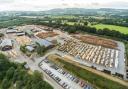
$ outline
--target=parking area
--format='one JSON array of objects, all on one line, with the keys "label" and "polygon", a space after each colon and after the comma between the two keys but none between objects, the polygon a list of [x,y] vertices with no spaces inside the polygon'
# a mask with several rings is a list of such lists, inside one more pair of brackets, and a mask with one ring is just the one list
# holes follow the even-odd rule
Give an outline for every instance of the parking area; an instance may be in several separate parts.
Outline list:
[{"label": "parking area", "polygon": [[60,85],[65,89],[93,89],[91,86],[84,81],[71,74],[65,70],[61,68],[60,68],[56,65],[47,59],[43,59],[41,63],[40,62],[40,66],[44,72],[45,72],[51,77]]}]

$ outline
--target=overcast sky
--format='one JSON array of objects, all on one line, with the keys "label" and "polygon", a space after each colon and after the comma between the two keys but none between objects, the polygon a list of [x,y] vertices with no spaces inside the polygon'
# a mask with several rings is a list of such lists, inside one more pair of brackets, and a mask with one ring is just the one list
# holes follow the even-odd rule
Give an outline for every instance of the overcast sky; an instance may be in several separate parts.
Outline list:
[{"label": "overcast sky", "polygon": [[16,11],[35,11],[46,10],[56,8],[115,8],[124,9],[128,9],[128,0],[0,0],[0,11],[6,11],[4,10],[13,11],[11,10]]}]

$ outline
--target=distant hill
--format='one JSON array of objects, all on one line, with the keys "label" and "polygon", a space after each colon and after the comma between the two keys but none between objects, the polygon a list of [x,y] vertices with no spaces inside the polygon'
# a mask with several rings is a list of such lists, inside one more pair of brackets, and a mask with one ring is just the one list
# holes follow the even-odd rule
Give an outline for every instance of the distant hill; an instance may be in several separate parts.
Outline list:
[{"label": "distant hill", "polygon": [[53,9],[45,11],[10,11],[6,12],[5,10],[5,12],[1,12],[0,15],[10,15],[14,16],[12,15],[16,16],[14,15],[19,16],[35,16],[50,15],[73,15],[71,14],[76,15],[107,15],[105,14],[109,15],[124,16],[128,16],[128,9],[117,9],[107,8],[93,9],[78,8],[66,8],[62,9],[58,8],[57,9]]},{"label": "distant hill", "polygon": [[46,11],[43,12],[46,14],[58,14],[56,15],[61,14],[77,14],[88,15],[92,15],[90,14],[94,15],[92,14],[97,14],[97,9],[91,9],[77,8],[67,8],[63,9],[53,9]]}]

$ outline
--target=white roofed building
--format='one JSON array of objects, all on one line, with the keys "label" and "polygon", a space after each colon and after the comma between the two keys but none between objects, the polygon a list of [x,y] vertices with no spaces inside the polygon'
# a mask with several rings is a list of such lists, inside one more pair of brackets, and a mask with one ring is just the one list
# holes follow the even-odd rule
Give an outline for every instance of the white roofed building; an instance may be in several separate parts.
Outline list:
[{"label": "white roofed building", "polygon": [[0,44],[1,51],[2,50],[4,51],[12,49],[13,43],[12,45],[12,40],[10,39],[3,39]]}]

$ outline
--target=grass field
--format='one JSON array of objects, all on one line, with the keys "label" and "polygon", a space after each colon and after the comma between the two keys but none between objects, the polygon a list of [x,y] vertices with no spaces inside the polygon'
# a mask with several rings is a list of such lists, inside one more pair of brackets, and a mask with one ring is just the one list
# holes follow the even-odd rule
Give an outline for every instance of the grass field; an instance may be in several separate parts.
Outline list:
[{"label": "grass field", "polygon": [[59,65],[62,65],[62,67],[75,75],[85,80],[86,81],[87,81],[100,89],[128,89],[128,87],[122,85],[118,83],[103,77],[93,73],[89,71],[75,65],[70,63],[63,60],[62,59],[61,57],[51,55],[51,56],[48,57],[48,59]]},{"label": "grass field", "polygon": [[[111,30],[115,30],[125,34],[128,34],[128,27],[119,26],[113,25],[99,24],[95,25],[92,26],[90,24],[89,26],[97,28],[98,30],[101,29],[107,28]],[[67,22],[67,24],[72,25],[76,24],[74,23],[76,22]],[[81,24],[82,24],[82,23],[81,22]]]},{"label": "grass field", "polygon": [[[78,24],[78,22],[67,22],[65,23],[69,25],[74,25],[76,23]],[[80,23],[79,24],[84,25],[82,22]]]},{"label": "grass field", "polygon": [[115,30],[125,34],[128,34],[128,27],[119,26],[113,25],[108,25],[102,24],[99,24],[91,26],[93,27],[97,27],[95,28],[100,29],[107,28],[111,30]]},{"label": "grass field", "polygon": [[74,25],[76,23],[74,22],[67,22],[66,24],[70,25]]}]

